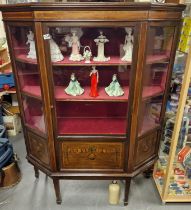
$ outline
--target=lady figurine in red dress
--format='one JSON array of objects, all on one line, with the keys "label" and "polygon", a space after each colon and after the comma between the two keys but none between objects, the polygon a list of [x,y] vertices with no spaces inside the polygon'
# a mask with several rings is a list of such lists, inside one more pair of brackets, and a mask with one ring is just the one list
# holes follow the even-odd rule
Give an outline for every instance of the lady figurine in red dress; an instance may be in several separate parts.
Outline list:
[{"label": "lady figurine in red dress", "polygon": [[99,95],[98,92],[98,88],[97,86],[99,78],[98,69],[97,71],[95,66],[93,66],[91,72],[90,71],[91,83],[91,89],[90,96],[93,97],[97,97]]}]

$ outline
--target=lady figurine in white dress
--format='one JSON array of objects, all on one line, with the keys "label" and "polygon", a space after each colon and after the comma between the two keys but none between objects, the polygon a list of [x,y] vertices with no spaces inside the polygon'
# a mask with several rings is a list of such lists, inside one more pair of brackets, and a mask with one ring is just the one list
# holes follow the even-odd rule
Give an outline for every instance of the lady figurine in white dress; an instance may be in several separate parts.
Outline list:
[{"label": "lady figurine in white dress", "polygon": [[121,96],[125,93],[124,92],[119,83],[117,79],[117,75],[115,74],[113,74],[112,81],[109,86],[105,88],[106,93],[110,96],[117,96],[115,97],[119,96]]},{"label": "lady figurine in white dress", "polygon": [[26,43],[27,44],[29,44],[29,51],[27,57],[28,58],[32,59],[36,59],[36,51],[34,37],[34,33],[31,31],[30,30],[28,35],[27,33],[27,39],[28,39]]},{"label": "lady figurine in white dress", "polygon": [[105,43],[109,42],[109,40],[105,37],[107,36],[104,36],[102,31],[100,31],[100,35],[95,39],[93,40],[97,43],[95,44],[99,46],[98,47],[97,57],[94,57],[93,60],[96,61],[101,62],[105,62],[110,60],[110,57],[105,57],[104,51],[104,47]]},{"label": "lady figurine in white dress", "polygon": [[123,48],[124,52],[125,50],[125,55],[123,56],[121,60],[123,61],[127,61],[128,62],[132,61],[133,44],[134,38],[133,40],[132,31],[133,31],[132,28],[127,27],[126,29],[125,29],[127,33],[125,38],[125,42]]},{"label": "lady figurine in white dress", "polygon": [[49,42],[50,43],[50,47],[51,59],[52,62],[56,62],[64,60],[64,56],[63,56],[59,47],[56,43],[52,38],[51,36]]},{"label": "lady figurine in white dress", "polygon": [[69,95],[75,96],[82,95],[84,93],[84,89],[80,86],[80,84],[77,80],[74,73],[72,73],[70,78],[70,82],[68,86],[65,90],[65,92]]},{"label": "lady figurine in white dress", "polygon": [[69,58],[69,60],[74,61],[79,61],[84,60],[83,56],[80,53],[80,45],[79,38],[76,33],[78,32],[75,30],[70,31],[72,32],[72,36],[67,35],[65,39],[69,44],[69,47],[72,47],[72,52]]}]

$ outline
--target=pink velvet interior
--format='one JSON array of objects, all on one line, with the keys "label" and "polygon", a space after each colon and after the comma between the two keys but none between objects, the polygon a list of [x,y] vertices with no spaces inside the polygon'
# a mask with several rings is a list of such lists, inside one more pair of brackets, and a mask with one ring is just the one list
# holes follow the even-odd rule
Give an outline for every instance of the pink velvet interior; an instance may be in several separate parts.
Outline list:
[{"label": "pink velvet interior", "polygon": [[[54,85],[57,86],[68,86],[70,79],[72,73],[75,73],[76,78],[80,83],[82,87],[86,86],[90,86],[90,72],[93,68],[90,66],[67,66],[65,67],[54,67],[53,70]],[[130,66],[119,66],[121,67],[115,66],[97,66],[96,69],[97,69],[99,74],[99,78],[98,87],[104,86],[105,87],[109,85],[111,83],[113,74],[117,74],[117,76],[119,83],[123,86],[129,86],[129,85],[131,70]]]},{"label": "pink velvet interior", "polygon": [[[89,45],[92,51],[93,57],[97,55],[97,47],[94,40],[99,35],[99,31],[102,30],[104,35],[109,39],[109,43],[105,43],[105,55],[111,57],[110,61],[106,62],[95,62],[91,60],[91,64],[85,64],[84,61],[78,62],[69,61],[69,56],[71,53],[71,49],[63,38],[72,29],[67,26],[61,34],[56,32],[56,27],[51,27],[49,32],[52,36],[54,40],[58,45],[64,47],[60,49],[65,58],[63,61],[54,63],[52,65],[55,90],[57,125],[59,135],[66,134],[125,134],[127,126],[127,113],[129,90],[132,70],[129,62],[120,61],[124,54],[123,46],[126,34],[125,29],[121,27],[115,28],[82,28],[82,35],[80,39],[81,46],[80,53],[83,54],[83,47]],[[41,97],[39,73],[37,67],[37,59],[27,59],[29,48],[26,44],[27,39],[26,35],[30,29],[29,27],[12,27],[11,31],[13,40],[14,50],[17,60],[17,66],[20,83],[22,91],[37,96]],[[170,49],[163,49],[159,52],[152,53],[154,44],[153,43],[148,51],[146,63],[149,67],[143,75],[143,99],[163,93],[166,80],[166,71],[157,74],[155,78],[152,75],[152,66],[157,62],[168,62]],[[44,120],[41,100],[25,97],[24,96],[23,101],[25,112],[25,119],[27,124],[31,127],[45,132]],[[143,105],[142,112],[139,117],[140,122],[139,135],[157,126],[157,123],[149,116],[149,105]],[[75,73],[77,79],[85,90],[83,95],[75,97],[67,95],[64,90],[70,82],[70,77],[71,73]],[[124,96],[118,97],[110,97],[105,93],[104,88],[110,84],[113,74],[117,74],[118,80],[125,92]],[[99,95],[96,99],[89,96],[90,88],[90,79],[89,74],[91,69],[91,65],[95,65],[99,72],[99,80],[98,87]],[[152,44],[156,30],[152,28],[150,40]],[[102,102],[98,100],[106,100],[108,101]],[[94,101],[99,101],[98,104]],[[163,67],[167,69],[168,66]],[[65,47],[66,51],[63,50]]]},{"label": "pink velvet interior", "polygon": [[69,60],[69,56],[65,56],[63,61],[55,62],[54,61],[53,66],[66,65],[74,64],[87,66],[88,65],[128,65],[132,63],[130,62],[122,61],[120,57],[118,56],[110,56],[110,60],[105,62],[103,62],[93,61],[93,58],[91,58],[90,63],[85,63],[85,60],[74,62],[74,61]]},{"label": "pink velvet interior", "polygon": [[58,129],[58,134],[117,134],[125,134],[126,132],[127,123],[125,117],[127,113],[127,103],[122,103],[118,102],[114,103],[102,102],[98,103],[90,102],[57,102],[56,105]]},{"label": "pink velvet interior", "polygon": [[126,133],[126,119],[124,118],[57,118],[58,128],[58,132],[60,135],[65,134],[112,134],[121,135]]},{"label": "pink velvet interior", "polygon": [[[110,56],[110,60],[106,62],[96,62],[91,59],[91,63],[85,63],[85,61],[73,61],[69,60],[69,56],[65,56],[63,61],[55,62],[53,62],[53,66],[71,65],[79,65],[83,66],[98,65],[96,66],[103,65],[124,65],[129,65],[132,63],[130,62],[125,62],[121,60],[121,57],[117,56]],[[151,55],[147,56],[147,64],[152,64],[156,62],[163,62],[167,61],[168,63],[169,59],[168,52],[164,52],[164,54],[156,55]],[[35,59],[33,59],[27,58],[27,54],[28,50],[26,47],[25,51],[27,52],[22,53],[18,53],[17,57],[16,55],[17,60],[24,62],[26,62],[32,64],[37,64],[37,60]],[[20,50],[18,51],[20,52]]]},{"label": "pink velvet interior", "polygon": [[[79,96],[70,96],[66,94],[64,90],[67,87],[61,86],[56,86],[55,89],[55,97],[57,101],[73,100],[77,101],[78,100],[94,100],[92,101],[101,100],[114,100],[115,102],[116,98],[118,100],[128,100],[129,91],[129,87],[123,87],[125,94],[122,96],[116,97],[112,97],[108,96],[105,92],[104,87],[100,87],[99,90],[99,96],[95,98],[89,96],[90,91],[90,87],[83,87],[85,91],[83,95]],[[143,92],[143,98],[146,98],[163,93],[164,89],[159,86],[147,86],[149,87],[144,87]],[[23,91],[27,93],[31,94],[35,96],[39,96],[40,98],[41,94],[40,87],[38,86],[27,86],[27,85],[23,87],[22,90]]]}]

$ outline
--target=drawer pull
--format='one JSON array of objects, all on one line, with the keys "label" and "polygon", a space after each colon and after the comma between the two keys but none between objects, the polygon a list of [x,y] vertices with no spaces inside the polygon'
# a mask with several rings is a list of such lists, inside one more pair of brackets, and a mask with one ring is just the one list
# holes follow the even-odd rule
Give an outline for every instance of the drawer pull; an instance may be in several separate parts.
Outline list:
[{"label": "drawer pull", "polygon": [[95,155],[94,154],[90,154],[88,157],[88,159],[93,160],[95,160]]}]

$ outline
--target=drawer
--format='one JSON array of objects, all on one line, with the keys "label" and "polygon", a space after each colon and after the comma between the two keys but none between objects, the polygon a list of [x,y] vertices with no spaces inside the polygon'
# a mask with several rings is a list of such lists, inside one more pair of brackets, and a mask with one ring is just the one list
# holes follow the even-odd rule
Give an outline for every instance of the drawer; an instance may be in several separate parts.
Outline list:
[{"label": "drawer", "polygon": [[49,165],[49,157],[48,153],[47,144],[46,140],[30,132],[28,132],[28,138],[29,148],[29,152],[30,154],[28,155],[31,155],[37,160],[47,165]]},{"label": "drawer", "polygon": [[115,143],[107,142],[109,143],[97,142],[63,142],[65,143],[61,143],[61,152],[61,170],[68,169],[114,169],[118,170],[120,169],[122,170],[124,166],[124,143],[119,142]]},{"label": "drawer", "polygon": [[158,132],[156,130],[155,132],[148,135],[144,137],[139,139],[137,143],[135,155],[135,165],[136,167],[142,164],[147,161],[147,160],[151,158],[156,154],[157,154],[158,150],[158,140],[157,136]]}]

